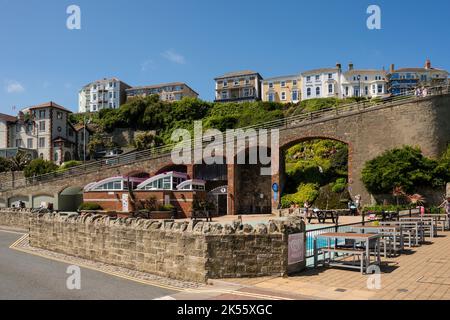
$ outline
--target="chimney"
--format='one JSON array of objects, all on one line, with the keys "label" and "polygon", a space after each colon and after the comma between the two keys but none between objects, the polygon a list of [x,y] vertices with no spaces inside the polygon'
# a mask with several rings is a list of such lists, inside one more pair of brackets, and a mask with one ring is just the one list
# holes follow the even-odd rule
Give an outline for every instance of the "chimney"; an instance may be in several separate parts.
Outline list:
[{"label": "chimney", "polygon": [[431,63],[430,59],[427,59],[425,65],[425,69],[427,69],[427,70],[431,69]]},{"label": "chimney", "polygon": [[24,118],[25,120],[24,114],[21,110],[18,115],[19,121],[20,123],[24,123]]},{"label": "chimney", "polygon": [[353,63],[349,63],[348,68],[349,72],[350,71],[354,69],[354,64]]},{"label": "chimney", "polygon": [[390,67],[390,73],[393,73],[395,69],[395,65],[393,64],[391,64]]},{"label": "chimney", "polygon": [[337,63],[336,65],[336,69],[337,67],[340,71],[342,68],[342,64],[341,63]]}]

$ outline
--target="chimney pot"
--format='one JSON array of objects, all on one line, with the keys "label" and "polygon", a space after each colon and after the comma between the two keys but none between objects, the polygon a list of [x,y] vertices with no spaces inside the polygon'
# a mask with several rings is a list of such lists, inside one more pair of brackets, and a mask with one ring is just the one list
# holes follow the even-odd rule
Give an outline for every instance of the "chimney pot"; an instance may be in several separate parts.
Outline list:
[{"label": "chimney pot", "polygon": [[390,73],[393,73],[395,69],[395,65],[393,64],[391,64],[390,67]]},{"label": "chimney pot", "polygon": [[348,70],[349,68],[349,72],[350,71],[354,69],[354,64],[353,63],[349,63]]},{"label": "chimney pot", "polygon": [[430,59],[427,59],[425,65],[425,69],[431,69],[431,63]]}]

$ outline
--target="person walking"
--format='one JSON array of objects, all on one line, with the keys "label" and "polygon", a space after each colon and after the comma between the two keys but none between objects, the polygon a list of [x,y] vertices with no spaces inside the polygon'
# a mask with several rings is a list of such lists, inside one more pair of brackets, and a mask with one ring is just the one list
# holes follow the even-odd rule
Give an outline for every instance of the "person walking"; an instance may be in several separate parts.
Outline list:
[{"label": "person walking", "polygon": [[310,205],[308,201],[305,201],[304,206],[304,214],[306,219],[309,218],[309,211]]},{"label": "person walking", "polygon": [[450,219],[450,197],[449,195],[439,207],[440,208],[444,208],[445,212]]}]

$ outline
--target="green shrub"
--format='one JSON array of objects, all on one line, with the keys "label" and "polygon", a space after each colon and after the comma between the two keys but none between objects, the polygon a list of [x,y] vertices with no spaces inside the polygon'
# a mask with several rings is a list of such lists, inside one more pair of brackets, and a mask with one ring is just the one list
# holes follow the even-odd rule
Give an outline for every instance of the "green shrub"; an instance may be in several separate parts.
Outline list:
[{"label": "green shrub", "polygon": [[433,172],[436,167],[437,162],[423,156],[419,148],[415,148],[408,146],[398,149],[394,149],[386,152],[372,160],[368,161],[362,171],[362,180],[368,191],[374,194],[390,194],[395,187],[401,187],[408,193],[414,193],[417,187],[422,186],[430,186],[434,178]]},{"label": "green shrub", "polygon": [[172,205],[163,205],[159,207],[159,211],[164,211],[168,212],[173,210],[174,208],[174,206]]},{"label": "green shrub", "polygon": [[340,193],[344,191],[347,186],[347,180],[344,178],[338,178],[335,183],[332,184],[332,188],[331,188],[334,193]]},{"label": "green shrub", "polygon": [[293,204],[297,204],[298,205],[303,206],[305,202],[312,203],[315,201],[319,194],[318,190],[319,186],[316,184],[303,184],[298,187],[296,194],[290,194],[282,196],[281,202],[283,207],[288,207]]},{"label": "green shrub", "polygon": [[11,164],[9,160],[5,158],[1,157],[0,158],[0,173],[6,172],[10,170],[11,166]]},{"label": "green shrub", "polygon": [[85,202],[80,205],[78,209],[80,211],[86,210],[87,211],[96,211],[104,209],[99,205],[100,204],[94,203]]},{"label": "green shrub", "polygon": [[32,160],[25,168],[24,170],[24,174],[27,178],[35,176],[42,175],[54,172],[58,169],[58,166],[51,161],[44,160],[39,158],[39,159]]},{"label": "green shrub", "polygon": [[79,166],[83,164],[81,161],[72,160],[64,163],[59,167],[58,171],[63,171],[73,167]]}]

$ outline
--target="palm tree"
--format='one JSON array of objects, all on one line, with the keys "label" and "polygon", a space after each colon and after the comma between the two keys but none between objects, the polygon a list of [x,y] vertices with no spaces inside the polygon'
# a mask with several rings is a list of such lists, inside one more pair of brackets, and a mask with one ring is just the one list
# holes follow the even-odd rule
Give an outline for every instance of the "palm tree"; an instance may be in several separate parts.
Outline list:
[{"label": "palm tree", "polygon": [[392,194],[393,194],[394,198],[395,196],[397,206],[399,206],[399,197],[406,196],[406,194],[401,186],[396,186],[393,190]]},{"label": "palm tree", "polygon": [[410,203],[415,206],[422,206],[424,205],[426,201],[425,197],[419,194],[412,194],[414,195],[409,195],[407,196]]},{"label": "palm tree", "polygon": [[9,159],[10,165],[10,171],[23,171],[28,164],[30,163],[31,159],[30,155],[22,151],[18,151],[14,158]]}]

